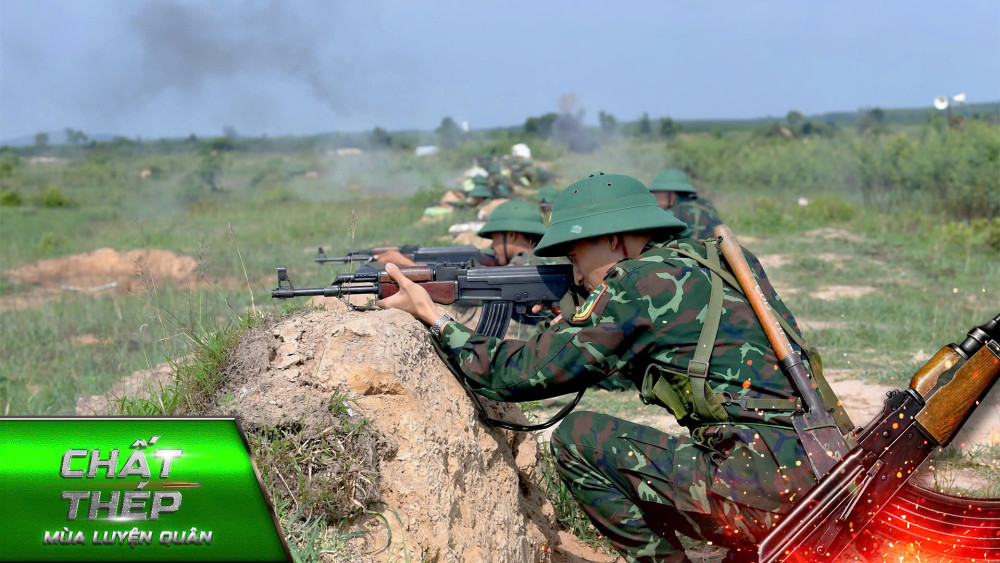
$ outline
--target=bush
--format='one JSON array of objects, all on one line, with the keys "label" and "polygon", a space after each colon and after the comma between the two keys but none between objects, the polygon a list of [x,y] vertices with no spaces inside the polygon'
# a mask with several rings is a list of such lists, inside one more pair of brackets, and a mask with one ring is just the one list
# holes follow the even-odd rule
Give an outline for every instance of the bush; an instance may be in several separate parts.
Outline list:
[{"label": "bush", "polygon": [[5,150],[0,152],[0,179],[8,178],[18,166],[20,162],[20,156]]},{"label": "bush", "polygon": [[878,205],[884,209],[904,199],[926,208],[930,207],[958,219],[992,218],[1000,215],[1000,180],[995,172],[1000,168],[1000,130],[986,123],[970,122],[958,130],[926,128],[920,138],[898,135],[891,138],[867,137],[856,142],[853,149],[859,172],[860,187],[867,203]]},{"label": "bush", "polygon": [[297,199],[290,189],[284,184],[277,184],[259,193],[254,199],[261,204],[275,204],[291,202]]},{"label": "bush", "polygon": [[58,233],[53,231],[47,231],[39,239],[38,247],[41,253],[46,254],[50,254],[61,249],[65,242],[65,237]]},{"label": "bush", "polygon": [[0,207],[14,207],[22,205],[23,201],[21,194],[16,190],[0,190]]},{"label": "bush", "polygon": [[793,213],[798,220],[827,224],[852,220],[856,216],[859,210],[857,205],[844,199],[838,195],[829,193],[819,195],[809,199],[807,206],[795,206]]},{"label": "bush", "polygon": [[51,208],[73,208],[78,207],[78,203],[67,196],[58,188],[53,186],[48,188],[40,194],[37,199],[37,203],[42,207]]},{"label": "bush", "polygon": [[952,221],[938,224],[935,230],[935,236],[946,242],[973,247],[982,246],[993,251],[1000,250],[1000,217],[994,217],[990,219],[977,219],[967,222]]},{"label": "bush", "polygon": [[[670,162],[691,174],[694,181],[752,190],[765,189],[796,190],[790,196],[815,198],[818,193],[835,192],[846,200],[855,200],[882,212],[898,213],[904,210],[928,210],[964,220],[1000,216],[1000,176],[1000,128],[985,122],[969,121],[959,129],[925,127],[917,133],[908,132],[889,135],[854,135],[846,133],[831,137],[813,136],[806,140],[777,137],[766,138],[747,132],[733,132],[712,136],[685,136],[671,145]],[[843,207],[837,213],[848,213]]]},{"label": "bush", "polygon": [[491,134],[488,138],[483,138],[461,144],[454,150],[444,152],[447,165],[457,168],[465,168],[471,166],[475,158],[485,154],[500,156],[509,154],[514,144],[525,143],[530,147],[533,161],[550,161],[559,159],[566,154],[567,150],[564,146],[539,138],[521,133],[502,130]]},{"label": "bush", "polygon": [[786,212],[784,204],[777,199],[765,197],[754,197],[745,205],[739,206],[739,211],[729,218],[740,231],[744,230],[755,233],[773,234],[779,232],[786,232],[796,228],[796,224]]}]

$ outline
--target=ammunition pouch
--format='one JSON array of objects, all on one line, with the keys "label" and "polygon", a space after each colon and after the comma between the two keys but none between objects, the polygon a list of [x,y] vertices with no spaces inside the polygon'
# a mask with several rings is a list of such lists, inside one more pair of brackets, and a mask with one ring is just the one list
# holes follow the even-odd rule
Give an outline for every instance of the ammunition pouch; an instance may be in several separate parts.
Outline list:
[{"label": "ammunition pouch", "polygon": [[676,417],[682,426],[693,427],[709,422],[729,422],[729,416],[719,398],[706,383],[706,375],[692,376],[689,373],[656,363],[651,363],[647,368],[643,378],[641,393],[642,400],[648,404],[652,404],[666,408]]}]

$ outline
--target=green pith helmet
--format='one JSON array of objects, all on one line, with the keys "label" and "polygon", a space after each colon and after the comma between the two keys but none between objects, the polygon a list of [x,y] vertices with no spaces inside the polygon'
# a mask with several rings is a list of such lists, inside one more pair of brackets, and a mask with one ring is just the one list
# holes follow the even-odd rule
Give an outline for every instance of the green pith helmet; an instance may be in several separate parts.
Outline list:
[{"label": "green pith helmet", "polygon": [[494,196],[485,183],[480,183],[476,182],[472,190],[468,193],[468,197],[477,197],[490,199]]},{"label": "green pith helmet", "polygon": [[653,192],[662,191],[674,191],[674,192],[695,194],[697,190],[691,185],[687,176],[682,170],[675,168],[667,168],[657,173],[649,186],[649,191]]},{"label": "green pith helmet", "polygon": [[484,238],[489,238],[493,233],[512,232],[541,236],[545,234],[546,228],[544,221],[536,206],[521,200],[510,200],[499,205],[492,211],[486,224],[478,231],[477,235]]},{"label": "green pith helmet", "polygon": [[661,209],[647,187],[635,178],[625,175],[601,173],[577,182],[562,191],[554,203],[549,228],[535,249],[535,255],[544,257],[564,255],[568,243],[603,235],[643,231],[658,231],[662,233],[679,233],[688,226],[669,212]]},{"label": "green pith helmet", "polygon": [[545,186],[540,189],[537,195],[538,203],[553,203],[559,194],[558,190],[552,186]]},{"label": "green pith helmet", "polygon": [[481,175],[477,175],[472,177],[472,179],[475,185],[487,185],[488,181],[488,177]]},{"label": "green pith helmet", "polygon": [[492,174],[498,174],[500,173],[500,169],[497,165],[493,164],[492,164],[486,167],[486,169],[487,173]]},{"label": "green pith helmet", "polygon": [[532,161],[530,160],[525,160],[520,164],[525,167],[529,167],[533,165]]}]

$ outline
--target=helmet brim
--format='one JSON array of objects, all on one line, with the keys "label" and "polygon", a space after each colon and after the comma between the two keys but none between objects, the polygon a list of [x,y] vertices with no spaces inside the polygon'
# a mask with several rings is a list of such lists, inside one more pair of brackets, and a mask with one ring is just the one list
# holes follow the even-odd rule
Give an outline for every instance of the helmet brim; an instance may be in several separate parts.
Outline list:
[{"label": "helmet brim", "polygon": [[600,215],[582,217],[576,221],[562,221],[549,227],[535,249],[534,255],[542,257],[564,256],[573,242],[604,235],[642,232],[654,235],[652,236],[677,234],[688,228],[686,224],[678,219],[671,213],[656,206],[645,205],[636,207],[627,215],[627,224],[620,221],[610,221]]},{"label": "helmet brim", "polygon": [[662,192],[671,191],[681,193],[686,193],[695,194],[696,192],[695,188],[690,183],[684,182],[663,182],[656,184],[649,185],[649,192]]},{"label": "helmet brim", "polygon": [[513,232],[535,235],[540,237],[544,235],[547,231],[543,223],[530,221],[514,219],[499,219],[501,220],[490,221],[476,233],[479,237],[488,238],[494,233]]}]

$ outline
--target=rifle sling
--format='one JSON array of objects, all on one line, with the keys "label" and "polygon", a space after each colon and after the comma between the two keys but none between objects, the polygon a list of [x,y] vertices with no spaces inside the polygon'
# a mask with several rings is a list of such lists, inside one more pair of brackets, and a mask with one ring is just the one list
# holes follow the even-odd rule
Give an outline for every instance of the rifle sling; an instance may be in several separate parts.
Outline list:
[{"label": "rifle sling", "polygon": [[709,261],[716,267],[709,270],[712,284],[711,293],[706,316],[693,357],[689,362],[687,369],[695,411],[704,417],[710,417],[719,420],[728,420],[728,416],[716,397],[713,405],[708,404],[706,392],[707,379],[711,354],[714,348],[723,310],[723,284],[717,273],[719,262],[718,252],[714,252],[708,251]]},{"label": "rifle sling", "polygon": [[430,339],[438,355],[467,392],[472,399],[476,409],[485,424],[491,428],[500,428],[515,431],[531,432],[548,428],[565,418],[577,405],[584,395],[586,388],[580,390],[574,399],[544,423],[533,425],[525,425],[491,417],[475,391],[468,383],[464,374],[456,363],[456,359],[445,349],[437,336],[432,334]]}]

